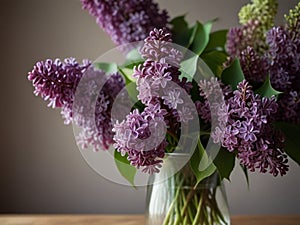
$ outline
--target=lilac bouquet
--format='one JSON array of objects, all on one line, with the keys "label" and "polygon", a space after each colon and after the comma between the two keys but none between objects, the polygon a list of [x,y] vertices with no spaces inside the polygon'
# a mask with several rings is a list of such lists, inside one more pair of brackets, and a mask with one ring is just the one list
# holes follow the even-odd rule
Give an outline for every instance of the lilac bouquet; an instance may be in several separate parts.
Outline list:
[{"label": "lilac bouquet", "polygon": [[[274,175],[285,175],[288,171],[288,158],[300,163],[299,142],[297,135],[300,129],[300,3],[285,16],[285,24],[281,26],[273,25],[277,10],[277,0],[254,0],[242,8],[239,14],[241,26],[224,30],[210,32],[214,21],[210,21],[204,24],[197,22],[193,26],[189,26],[182,15],[171,20],[165,10],[159,10],[158,5],[151,0],[122,0],[118,1],[96,0],[81,0],[84,9],[96,18],[97,23],[111,38],[117,46],[138,41],[143,42],[139,49],[121,48],[129,61],[122,66],[111,63],[92,63],[88,59],[79,64],[74,58],[39,61],[27,76],[35,88],[34,93],[49,102],[49,106],[60,109],[66,124],[72,123],[82,128],[76,138],[78,144],[84,148],[91,146],[95,151],[115,148],[115,162],[122,175],[132,184],[137,170],[150,174],[160,173],[165,159],[170,155],[176,153],[190,153],[187,164],[193,176],[193,189],[214,174],[218,173],[218,182],[229,178],[237,158],[246,175],[248,171],[257,171]],[[215,192],[196,197],[195,191],[188,192],[182,191],[175,204],[171,204],[177,217],[170,217],[172,210],[168,211],[164,224],[210,224],[214,220],[216,224],[227,224],[215,201]],[[123,89],[134,84],[134,89],[127,88],[128,95],[136,101],[125,116],[116,120],[112,118],[113,105]],[[183,149],[181,143],[192,138],[192,149]],[[201,170],[199,166],[205,157],[212,160]],[[212,153],[209,148],[210,140],[218,149],[217,153]],[[77,89],[86,90],[84,97],[78,100]],[[188,129],[196,124],[198,129],[196,135]],[[178,176],[178,186],[187,184],[181,182],[182,174]],[[139,60],[130,61],[133,51]],[[191,195],[195,195],[195,201],[190,205]],[[210,76],[203,72],[203,68],[210,71]],[[101,87],[101,91],[93,92],[97,87]]]}]

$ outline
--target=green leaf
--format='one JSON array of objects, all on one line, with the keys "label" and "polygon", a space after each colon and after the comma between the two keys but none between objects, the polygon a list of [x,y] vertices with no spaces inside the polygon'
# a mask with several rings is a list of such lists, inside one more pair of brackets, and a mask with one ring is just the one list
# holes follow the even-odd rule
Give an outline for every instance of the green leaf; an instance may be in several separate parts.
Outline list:
[{"label": "green leaf", "polygon": [[184,77],[186,77],[188,81],[192,81],[197,69],[197,65],[199,56],[197,55],[194,56],[185,60],[180,63],[180,67],[179,71],[181,72],[181,76]]},{"label": "green leaf", "polygon": [[228,30],[220,30],[215,32],[214,32],[210,34],[209,39],[209,41],[206,47],[205,51],[209,51],[213,50],[224,51],[225,49],[225,45],[227,40],[227,36]]},{"label": "green leaf", "polygon": [[212,27],[213,23],[218,19],[214,19],[214,20],[209,21],[204,24],[204,28],[206,36],[207,42],[205,46],[207,46],[207,45],[209,41],[210,34]]},{"label": "green leaf", "polygon": [[125,68],[119,68],[119,70],[120,74],[124,77],[127,91],[129,96],[134,103],[138,102],[138,97],[137,99],[138,93],[137,86],[135,80],[132,76],[133,72],[133,69]]},{"label": "green leaf", "polygon": [[240,165],[245,176],[245,177],[247,184],[248,190],[250,187],[250,182],[248,172],[248,170],[244,165],[240,164]]},{"label": "green leaf", "polygon": [[114,152],[114,159],[117,167],[121,175],[134,187],[135,187],[134,182],[134,180],[137,170],[134,166],[130,165],[129,161],[127,160],[127,156],[122,156],[116,149]]},{"label": "green leaf", "polygon": [[204,53],[201,56],[201,57],[205,63],[209,66],[211,70],[215,75],[216,76],[220,78],[222,73],[224,69],[224,65],[223,67],[224,61],[225,63],[227,59],[227,55],[225,53],[218,51],[210,51],[212,52]]},{"label": "green leaf", "polygon": [[132,49],[126,56],[126,60],[125,65],[136,64],[141,64],[144,60],[140,54],[138,49],[136,48]]},{"label": "green leaf", "polygon": [[103,71],[108,74],[112,74],[118,72],[118,67],[116,63],[112,63],[98,62],[99,63],[94,63],[94,67]]},{"label": "green leaf", "polygon": [[222,74],[221,77],[224,84],[231,85],[232,89],[234,90],[238,89],[237,88],[238,83],[244,80],[245,78],[238,59],[235,59],[231,66],[225,69]]},{"label": "green leaf", "polygon": [[189,38],[191,34],[192,30],[188,27],[188,24],[185,19],[185,15],[181,15],[183,16],[179,16],[173,19],[170,23],[172,26],[172,28],[171,29],[173,42],[177,44],[182,46],[187,47],[189,43]]},{"label": "green leaf", "polygon": [[134,61],[139,60],[143,59],[142,58],[140,54],[138,49],[136,48],[132,49],[128,54],[127,52],[126,59],[128,59]]},{"label": "green leaf", "polygon": [[181,77],[186,77],[188,81],[192,81],[195,77],[197,79],[195,80],[204,79],[209,79],[212,77],[214,77],[214,73],[212,72],[210,68],[198,55],[195,55],[181,62],[180,67]]},{"label": "green leaf", "polygon": [[275,127],[281,129],[281,130],[285,135],[285,147],[284,149],[287,155],[291,158],[299,165],[300,165],[300,150],[299,152],[300,140],[299,136],[300,132],[300,126],[288,123],[282,122],[277,122],[273,125],[275,125]]},{"label": "green leaf", "polygon": [[191,168],[197,179],[197,182],[195,186],[199,184],[202,180],[208,177],[213,174],[216,170],[216,166],[214,164],[209,158],[207,155],[205,150],[199,139],[197,147],[190,160],[190,164]]},{"label": "green leaf", "polygon": [[274,89],[271,84],[270,80],[270,76],[268,76],[265,81],[263,85],[258,89],[254,92],[256,93],[262,96],[262,97],[266,97],[271,98],[269,97],[275,96],[277,97],[278,95],[282,93],[283,92],[280,92]]},{"label": "green leaf", "polygon": [[225,178],[229,180],[230,175],[234,168],[235,164],[235,154],[223,148],[221,148],[216,157],[214,160],[214,163],[220,175],[221,179]]},{"label": "green leaf", "polygon": [[199,22],[197,21],[193,28],[193,31],[191,36],[190,41],[189,49],[198,55],[202,55],[201,54],[205,48],[209,41],[209,36],[213,21],[211,21],[203,25]]},{"label": "green leaf", "polygon": [[136,82],[136,79],[132,77],[133,73],[133,69],[125,67],[125,68],[118,67],[118,70],[124,78],[126,83],[127,85],[127,83]]}]

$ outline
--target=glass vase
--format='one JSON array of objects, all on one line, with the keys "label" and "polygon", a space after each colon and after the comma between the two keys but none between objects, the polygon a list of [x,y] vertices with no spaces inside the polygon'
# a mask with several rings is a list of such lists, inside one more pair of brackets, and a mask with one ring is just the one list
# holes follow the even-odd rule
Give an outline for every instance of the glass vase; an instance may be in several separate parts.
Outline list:
[{"label": "glass vase", "polygon": [[162,170],[158,173],[152,175],[149,180],[149,184],[147,188],[146,209],[146,217],[147,225],[230,225],[230,218],[224,185],[219,178],[219,174],[216,172],[203,180],[198,184],[188,162],[185,166],[174,174],[170,176],[170,169]]}]

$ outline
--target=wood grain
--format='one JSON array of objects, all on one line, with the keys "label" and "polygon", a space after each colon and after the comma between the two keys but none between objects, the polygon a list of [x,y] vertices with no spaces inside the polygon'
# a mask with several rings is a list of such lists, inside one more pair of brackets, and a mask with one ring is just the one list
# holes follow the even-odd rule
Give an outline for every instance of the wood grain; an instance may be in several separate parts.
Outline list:
[{"label": "wood grain", "polygon": [[[141,225],[145,224],[144,215],[0,215],[0,225]],[[300,225],[300,215],[294,216],[232,216],[232,225]]]}]

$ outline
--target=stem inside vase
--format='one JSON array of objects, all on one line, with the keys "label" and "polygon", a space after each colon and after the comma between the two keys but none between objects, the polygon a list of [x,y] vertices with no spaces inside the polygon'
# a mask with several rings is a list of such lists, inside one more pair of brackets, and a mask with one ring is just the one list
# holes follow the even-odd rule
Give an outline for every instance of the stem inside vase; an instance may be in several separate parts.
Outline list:
[{"label": "stem inside vase", "polygon": [[159,179],[160,174],[155,174],[153,178],[155,184],[148,186],[147,197],[147,221],[148,225],[230,225],[229,212],[224,188],[223,184],[219,181],[219,176],[217,172],[202,181],[196,186],[196,179],[191,170],[189,164],[188,164],[181,169],[181,170],[171,177],[161,182],[155,183],[155,179]]}]

